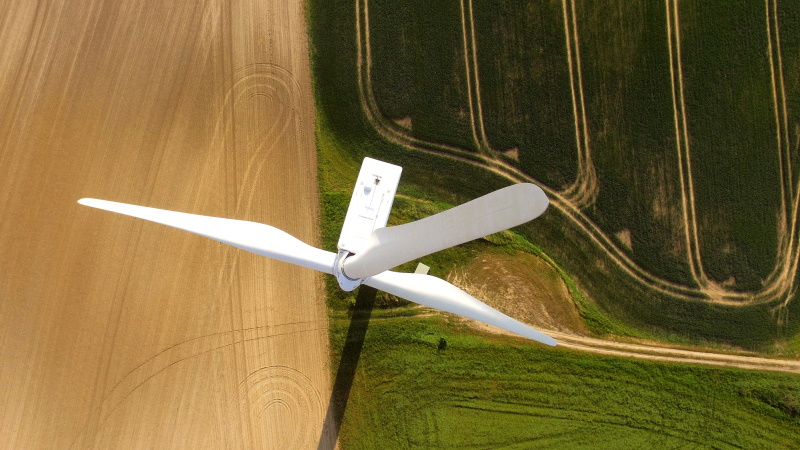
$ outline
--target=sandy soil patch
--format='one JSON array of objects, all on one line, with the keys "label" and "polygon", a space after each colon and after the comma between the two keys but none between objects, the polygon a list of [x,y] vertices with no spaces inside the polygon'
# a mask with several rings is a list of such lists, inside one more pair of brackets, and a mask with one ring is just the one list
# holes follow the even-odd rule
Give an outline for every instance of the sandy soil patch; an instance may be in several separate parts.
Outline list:
[{"label": "sandy soil patch", "polygon": [[539,257],[521,252],[511,254],[491,251],[481,255],[463,269],[458,269],[447,276],[449,281],[494,308],[522,322],[538,328],[568,332],[581,335],[588,335],[589,331],[581,319],[567,288],[558,274],[552,267]]},{"label": "sandy soil patch", "polygon": [[615,234],[616,237],[627,249],[632,250],[632,239],[631,232],[629,229],[625,229]]},{"label": "sandy soil patch", "polygon": [[410,116],[405,116],[400,118],[394,119],[394,123],[405,129],[409,131],[413,130],[413,124],[412,117]]},{"label": "sandy soil patch", "polygon": [[503,151],[503,155],[504,154],[509,157],[516,161],[519,161],[519,149],[516,147]]},{"label": "sandy soil patch", "polygon": [[196,236],[77,205],[78,198],[93,197],[208,215],[257,221],[275,225],[312,244],[317,240],[317,196],[313,112],[303,6],[301,2],[218,0],[167,3],[139,0],[121,2],[48,0],[38,2],[3,2],[0,11],[0,183],[0,405],[0,437],[7,448],[136,447],[163,448],[303,448],[332,443],[332,437],[321,430],[330,397],[326,316],[320,276],[311,271],[262,258]]}]

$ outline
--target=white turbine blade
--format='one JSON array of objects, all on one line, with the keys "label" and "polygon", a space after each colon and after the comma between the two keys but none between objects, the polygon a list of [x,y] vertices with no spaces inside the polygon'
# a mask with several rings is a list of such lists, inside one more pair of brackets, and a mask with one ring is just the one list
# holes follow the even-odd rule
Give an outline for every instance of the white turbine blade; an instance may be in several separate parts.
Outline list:
[{"label": "white turbine blade", "polygon": [[536,218],[544,212],[549,203],[545,193],[537,186],[526,183],[509,186],[438,214],[413,222],[398,226],[376,229],[371,235],[365,248],[344,261],[344,272],[349,278],[356,279],[367,278],[423,256],[522,224]]},{"label": "white turbine blade", "polygon": [[332,253],[311,246],[283,231],[271,226],[253,222],[196,215],[108,201],[87,198],[79,200],[80,204],[143,219],[183,230],[209,238],[253,253],[332,274],[336,255]]},{"label": "white turbine blade", "polygon": [[494,309],[463,291],[457,287],[439,278],[427,275],[387,271],[365,280],[365,284],[419,304],[452,313],[492,325],[551,346],[557,345],[555,339],[520,322]]}]

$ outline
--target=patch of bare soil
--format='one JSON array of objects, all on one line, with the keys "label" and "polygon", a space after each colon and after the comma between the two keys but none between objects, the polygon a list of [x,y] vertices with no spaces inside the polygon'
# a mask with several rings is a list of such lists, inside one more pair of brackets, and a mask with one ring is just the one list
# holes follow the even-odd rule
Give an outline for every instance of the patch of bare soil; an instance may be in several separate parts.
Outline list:
[{"label": "patch of bare soil", "polygon": [[393,120],[395,124],[399,125],[401,127],[406,130],[411,131],[413,130],[413,126],[412,117],[410,116],[403,116],[405,117],[398,118]]},{"label": "patch of bare soil", "polygon": [[590,334],[582,320],[567,288],[558,274],[551,266],[539,257],[521,252],[511,254],[491,251],[481,255],[465,267],[450,273],[447,280],[463,289],[468,293],[496,309],[522,322],[537,328],[556,330],[582,335]]},{"label": "patch of bare soil", "polygon": [[511,158],[516,161],[519,161],[519,148],[515,147],[504,151],[503,153],[507,156]]},{"label": "patch of bare soil", "polygon": [[206,0],[194,2],[45,0],[0,2],[0,213],[0,447],[9,448],[302,448],[332,446],[335,437],[322,431],[330,395],[327,322],[320,276],[309,270],[259,257],[191,234],[77,205],[78,198],[93,197],[192,213],[270,223],[312,244],[317,240],[318,211],[313,108],[303,3],[268,0]]},{"label": "patch of bare soil", "polygon": [[631,233],[629,229],[625,229],[615,234],[617,238],[624,246],[630,250],[632,249],[632,240]]}]

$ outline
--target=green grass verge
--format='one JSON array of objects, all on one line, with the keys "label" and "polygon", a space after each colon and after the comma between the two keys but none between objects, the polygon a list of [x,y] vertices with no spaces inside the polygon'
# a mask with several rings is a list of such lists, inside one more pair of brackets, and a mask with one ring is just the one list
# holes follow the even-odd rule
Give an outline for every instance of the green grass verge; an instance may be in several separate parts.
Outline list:
[{"label": "green grass verge", "polygon": [[[648,362],[583,354],[494,337],[480,336],[438,318],[374,319],[370,321],[340,436],[344,448],[484,448],[488,447],[529,448],[553,447],[584,448],[702,447],[791,448],[800,438],[800,377],[786,375]],[[332,321],[334,349],[341,349],[347,321]]]}]

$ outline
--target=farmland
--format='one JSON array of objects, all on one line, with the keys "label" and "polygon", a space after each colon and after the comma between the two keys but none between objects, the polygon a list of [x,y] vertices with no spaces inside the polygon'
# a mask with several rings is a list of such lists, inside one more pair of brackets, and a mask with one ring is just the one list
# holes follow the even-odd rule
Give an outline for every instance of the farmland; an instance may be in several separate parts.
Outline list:
[{"label": "farmland", "polygon": [[386,1],[370,3],[370,37],[375,40],[371,50],[375,64],[371,67],[375,74],[373,87],[376,100],[382,109],[382,114],[396,122],[414,136],[419,138],[447,143],[473,149],[475,145],[471,138],[468,95],[461,26],[458,4],[454,2],[439,4],[420,2],[401,3]]},{"label": "farmland", "polygon": [[[748,189],[767,211],[724,224],[728,234],[708,219],[724,204],[731,210],[733,203],[708,204],[726,186],[737,188],[759,180],[748,174],[731,183],[716,182],[716,190],[697,193],[717,173],[706,163],[720,158],[702,150],[699,158],[691,150],[695,141],[692,96],[701,89],[688,82],[698,76],[687,67],[686,35],[679,8],[670,2],[658,8],[649,3],[628,3],[616,9],[604,4],[561,4],[561,15],[554,4],[537,11],[569,28],[564,44],[557,44],[554,28],[514,22],[501,29],[498,14],[523,10],[517,1],[502,5],[494,15],[483,5],[466,1],[460,4],[468,64],[474,75],[467,84],[469,109],[476,118],[472,123],[479,151],[444,136],[436,143],[409,132],[381,111],[404,103],[394,97],[376,94],[381,83],[415,83],[407,74],[418,68],[395,69],[390,82],[380,80],[379,54],[371,50],[373,41],[382,42],[387,22],[374,29],[376,3],[357,2],[355,14],[344,2],[331,4],[315,22],[325,29],[326,41],[316,40],[314,66],[317,79],[318,133],[322,171],[338,171],[337,165],[356,170],[361,156],[372,155],[406,166],[401,192],[455,204],[504,185],[506,180],[535,182],[544,188],[553,204],[546,216],[519,230],[569,273],[590,301],[611,316],[665,340],[728,344],[753,349],[783,351],[798,329],[792,298],[797,275],[797,209],[788,185],[784,210],[776,200],[782,181],[775,149],[763,159],[763,188]],[[539,107],[560,112],[561,122],[575,139],[572,149],[578,148],[573,178],[547,176],[563,169],[526,172],[526,161],[545,160],[521,140],[507,141],[516,133],[530,137],[536,121],[544,114]],[[572,100],[558,104],[555,96],[547,97],[526,114],[508,113],[496,97],[520,103],[520,91],[543,67],[552,68],[551,80],[564,76]],[[529,35],[549,37],[541,44],[568,60],[559,64],[542,62],[534,72],[523,60],[527,52],[508,53],[512,47],[501,38],[523,41]],[[704,263],[729,260],[736,247],[738,272],[706,271]],[[781,64],[797,64],[798,50],[795,37],[781,50]],[[727,236],[730,245],[709,252],[711,234]],[[748,76],[770,85],[770,65],[757,57],[767,68]],[[519,162],[496,148],[517,143]],[[513,68],[520,68],[519,76],[504,78],[490,74]],[[785,8],[777,10],[778,23],[786,14],[791,25],[796,18]],[[797,87],[797,80],[786,74],[783,90]],[[775,97],[778,106],[796,97],[788,93]],[[731,156],[735,160],[754,158],[758,150],[739,151],[748,157]],[[797,138],[784,133],[790,149],[797,147]],[[403,44],[405,48],[425,47],[427,40],[421,38],[417,45]],[[558,91],[558,81],[548,81],[547,90]],[[792,109],[779,117],[791,124]],[[773,260],[768,274],[763,267],[766,260]],[[782,108],[767,111],[769,120]],[[409,113],[411,122],[426,120]],[[745,202],[741,193],[730,201]],[[453,74],[452,84],[465,80]],[[448,131],[447,120],[437,127]],[[403,13],[412,18],[415,7]],[[761,227],[750,231],[755,219]],[[624,39],[613,33],[618,27]],[[340,64],[349,58],[354,65]],[[599,18],[614,17],[612,23]],[[566,144],[558,152],[568,153]]]},{"label": "farmland", "polygon": [[[729,18],[743,21],[746,39],[731,42],[748,48],[738,56],[708,57],[725,37],[700,44],[709,13],[688,2],[511,2],[453,1],[424,6],[416,2],[397,7],[382,0],[309,3],[325,245],[332,249],[362,156],[373,156],[405,167],[391,223],[397,224],[428,215],[516,181],[536,182],[547,192],[552,204],[545,216],[506,235],[492,237],[423,259],[436,276],[451,278],[501,254],[509,266],[538,257],[555,275],[542,291],[568,290],[567,296],[548,295],[547,303],[560,305],[563,322],[575,310],[585,324],[571,327],[569,332],[625,342],[632,340],[739,355],[742,349],[791,358],[800,355],[797,287],[796,152],[799,44],[797,4],[766,2]],[[329,288],[333,361],[351,369],[339,438],[345,447],[589,445],[624,445],[791,446],[797,439],[797,376],[592,355],[563,349],[541,349],[379,294],[366,316],[354,294],[341,294]],[[753,118],[735,109],[746,93],[752,101]],[[758,201],[757,209],[733,219],[733,208]],[[705,97],[719,103],[713,117],[702,117]],[[700,79],[709,71],[722,77],[704,86]],[[739,136],[750,144],[720,149]],[[756,165],[755,173],[738,174],[750,162]],[[354,343],[352,329],[364,333]],[[717,144],[712,137],[729,133]],[[740,190],[727,199],[726,190]]]},{"label": "farmland", "polygon": [[478,2],[474,5],[474,16],[481,19],[475,21],[476,43],[480,50],[477,55],[481,84],[483,119],[489,147],[500,150],[518,149],[519,164],[526,172],[557,188],[565,188],[575,181],[578,168],[576,134],[573,125],[569,61],[563,33],[561,5],[553,2],[506,2],[502,3]]},{"label": "farmland", "polygon": [[780,153],[776,145],[777,133],[770,79],[770,66],[764,47],[767,34],[764,5],[756,2],[742,2],[735,7],[698,2],[680,7],[682,57],[688,133],[690,141],[700,247],[703,264],[709,278],[718,282],[729,280],[739,290],[756,290],[774,267],[777,257],[777,234],[781,192]]},{"label": "farmland", "polygon": [[270,223],[312,244],[319,238],[313,98],[302,2],[215,0],[196,2],[44,0],[0,3],[0,261],[0,448],[279,448],[333,447],[336,437],[322,429],[330,396],[327,321],[322,278],[308,270],[258,256],[190,233],[78,205],[77,199],[92,197],[198,214]]}]

